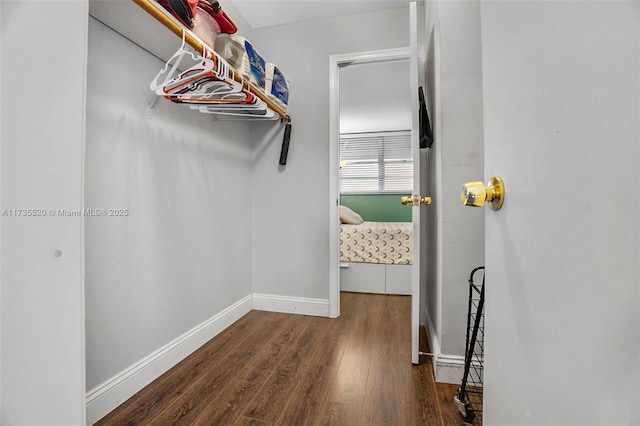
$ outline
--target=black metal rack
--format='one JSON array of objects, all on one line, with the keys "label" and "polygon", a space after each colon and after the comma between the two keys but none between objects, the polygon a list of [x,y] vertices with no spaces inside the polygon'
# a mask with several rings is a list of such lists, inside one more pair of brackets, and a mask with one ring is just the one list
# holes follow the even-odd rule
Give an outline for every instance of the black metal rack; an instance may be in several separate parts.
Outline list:
[{"label": "black metal rack", "polygon": [[[484,336],[484,289],[485,279],[483,265],[472,270],[469,279],[469,292],[465,354],[465,367],[462,382],[455,398],[456,405],[463,419],[467,424],[482,425],[483,392]],[[482,270],[482,283],[480,287],[474,283],[475,274]]]}]

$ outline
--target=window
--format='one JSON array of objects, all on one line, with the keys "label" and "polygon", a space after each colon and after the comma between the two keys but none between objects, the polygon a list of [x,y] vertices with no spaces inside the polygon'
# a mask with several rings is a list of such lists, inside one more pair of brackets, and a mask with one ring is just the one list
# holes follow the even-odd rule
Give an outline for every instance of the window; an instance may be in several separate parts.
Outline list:
[{"label": "window", "polygon": [[340,193],[411,193],[413,183],[413,172],[411,138],[411,130],[399,131],[370,133],[340,134],[340,164],[341,168]]}]

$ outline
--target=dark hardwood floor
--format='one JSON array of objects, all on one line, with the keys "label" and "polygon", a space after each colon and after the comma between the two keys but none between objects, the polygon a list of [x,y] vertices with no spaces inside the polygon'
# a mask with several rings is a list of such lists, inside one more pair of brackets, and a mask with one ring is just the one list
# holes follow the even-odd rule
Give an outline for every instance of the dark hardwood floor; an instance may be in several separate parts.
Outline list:
[{"label": "dark hardwood floor", "polygon": [[97,425],[287,425],[463,425],[453,403],[453,397],[458,386],[435,383],[431,360],[426,358],[418,367],[411,364],[410,349],[410,297],[347,293],[341,294],[341,317],[336,319],[256,311],[252,311],[102,419]]}]

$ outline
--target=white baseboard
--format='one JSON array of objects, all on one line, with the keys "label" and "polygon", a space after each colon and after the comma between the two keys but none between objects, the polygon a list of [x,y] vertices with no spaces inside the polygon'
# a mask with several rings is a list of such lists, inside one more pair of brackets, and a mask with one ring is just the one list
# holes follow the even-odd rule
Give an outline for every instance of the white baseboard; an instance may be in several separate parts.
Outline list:
[{"label": "white baseboard", "polygon": [[[462,380],[464,373],[465,360],[463,356],[449,355],[440,355],[437,361],[438,368],[436,372],[436,381],[438,382],[456,384],[461,385]],[[471,371],[468,380],[475,378],[477,379],[478,369],[482,370],[482,360],[475,359],[474,355],[471,364]],[[482,386],[482,384],[475,383],[474,386]]]},{"label": "white baseboard", "polygon": [[329,301],[325,299],[318,299],[291,297],[262,294],[254,294],[247,296],[191,330],[167,344],[118,374],[87,392],[86,397],[86,408],[87,424],[92,425],[172,367],[181,361],[211,339],[253,309],[257,310],[329,317]]},{"label": "white baseboard", "polygon": [[159,349],[115,376],[87,392],[86,397],[86,408],[87,424],[92,425],[107,414],[161,375],[250,311],[253,307],[252,295],[249,295]]},{"label": "white baseboard", "polygon": [[317,299],[261,294],[253,293],[253,309],[266,311],[287,313],[291,313],[316,316],[329,317],[329,303],[328,299]]},{"label": "white baseboard", "polygon": [[433,354],[432,358],[433,368],[437,373],[437,360],[440,355],[441,351],[440,345],[436,330],[429,313],[428,309],[425,309],[426,329],[427,337],[430,349]]},{"label": "white baseboard", "polygon": [[462,356],[440,354],[437,358],[435,371],[436,381],[443,383],[456,384],[460,385],[464,374],[464,357]]},{"label": "white baseboard", "polygon": [[461,384],[462,379],[464,372],[464,356],[450,355],[441,353],[441,348],[435,327],[427,310],[425,311],[426,325],[426,330],[430,348],[433,354],[432,360],[435,373],[435,377],[437,382],[453,384]]}]

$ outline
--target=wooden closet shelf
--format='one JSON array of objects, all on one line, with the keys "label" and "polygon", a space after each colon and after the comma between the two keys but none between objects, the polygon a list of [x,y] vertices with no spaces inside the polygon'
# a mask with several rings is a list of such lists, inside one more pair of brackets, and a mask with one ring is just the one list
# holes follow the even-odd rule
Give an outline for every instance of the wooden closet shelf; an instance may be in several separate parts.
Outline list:
[{"label": "wooden closet shelf", "polygon": [[[201,42],[194,34],[191,30],[173,20],[165,10],[155,0],[131,0],[177,36],[181,38],[184,34],[185,38],[185,42],[198,52],[208,51],[213,53],[213,48]],[[249,88],[251,92],[265,102],[269,108],[279,115],[284,120],[289,120],[287,114],[276,104],[258,87],[242,78],[240,74],[232,69],[232,75],[234,80]]]}]

